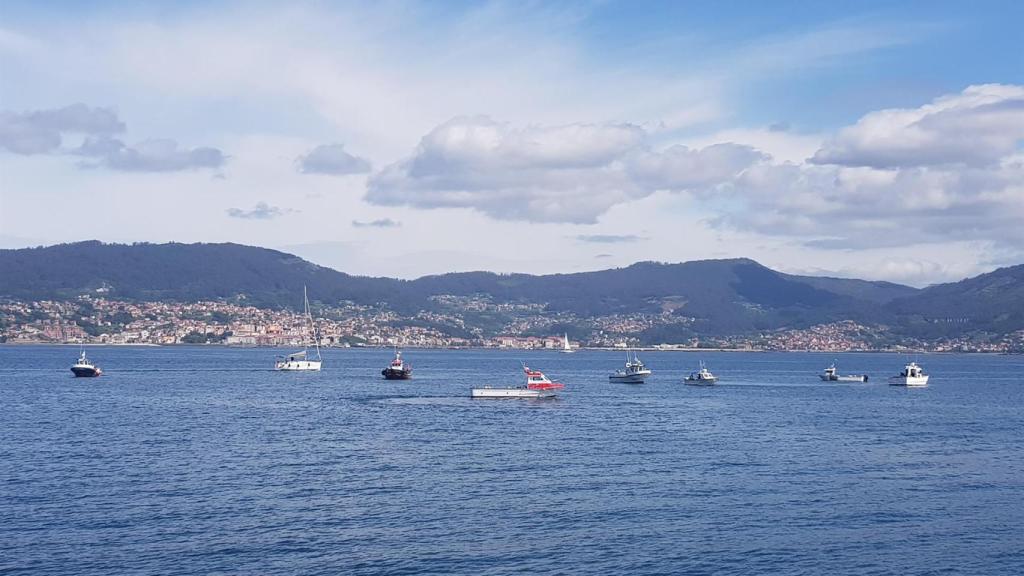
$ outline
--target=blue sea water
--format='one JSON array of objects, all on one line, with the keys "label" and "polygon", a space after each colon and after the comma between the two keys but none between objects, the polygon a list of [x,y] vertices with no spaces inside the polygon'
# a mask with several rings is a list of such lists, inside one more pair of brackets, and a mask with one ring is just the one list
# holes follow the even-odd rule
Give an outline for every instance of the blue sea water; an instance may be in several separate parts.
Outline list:
[{"label": "blue sea water", "polygon": [[[618,353],[587,351],[581,353],[406,350],[416,378],[407,382],[383,381],[378,373],[392,357],[389,350],[327,350],[322,373],[274,373],[272,350],[210,347],[89,348],[89,356],[107,372],[99,379],[73,379],[68,368],[78,355],[75,347],[0,347],[0,573],[9,574],[814,574],[1023,574],[1024,555],[1024,357],[926,354],[917,359],[933,376],[924,390],[885,386],[884,379],[901,368],[906,356],[875,354],[647,352],[640,356],[656,373],[645,385],[610,384],[605,376],[624,361]],[[470,400],[471,385],[520,384],[520,359],[568,385],[557,400]],[[836,357],[842,372],[866,372],[874,376],[868,384],[822,383],[816,375]],[[685,387],[680,380],[702,360],[723,380],[716,387]]]}]

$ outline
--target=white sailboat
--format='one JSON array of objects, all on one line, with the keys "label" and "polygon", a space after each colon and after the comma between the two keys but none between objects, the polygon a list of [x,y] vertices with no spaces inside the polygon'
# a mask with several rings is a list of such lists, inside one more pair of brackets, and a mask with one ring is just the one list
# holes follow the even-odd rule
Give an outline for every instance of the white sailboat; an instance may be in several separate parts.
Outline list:
[{"label": "white sailboat", "polygon": [[567,334],[565,332],[563,340],[563,348],[561,349],[561,353],[574,353],[576,350],[571,347]]},{"label": "white sailboat", "polygon": [[[316,336],[315,329],[310,311],[306,287],[304,285],[304,310],[307,323],[306,327],[307,331],[307,344],[304,350],[293,353],[285,357],[278,357],[275,363],[275,370],[284,371],[321,371],[322,361],[319,346],[319,340]],[[315,358],[310,358],[308,340],[311,339],[315,349]]]}]

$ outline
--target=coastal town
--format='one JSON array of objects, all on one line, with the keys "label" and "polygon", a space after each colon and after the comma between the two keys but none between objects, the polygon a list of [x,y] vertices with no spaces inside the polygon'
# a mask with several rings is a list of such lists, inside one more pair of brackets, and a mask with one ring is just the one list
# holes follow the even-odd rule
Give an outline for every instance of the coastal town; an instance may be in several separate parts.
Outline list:
[{"label": "coastal town", "polygon": [[[671,314],[633,314],[581,318],[565,312],[550,313],[540,304],[494,304],[486,298],[439,296],[434,298],[442,311],[421,311],[406,316],[387,309],[346,303],[340,306],[317,307],[314,315],[315,337],[323,347],[393,346],[435,348],[561,349],[568,338],[573,348],[718,349],[764,351],[906,351],[1012,353],[1024,351],[1024,331],[998,336],[976,335],[928,341],[893,336],[885,326],[865,326],[848,320],[798,328],[742,335],[706,337],[695,335],[676,341],[660,342],[641,339],[653,329],[685,329],[694,319]],[[121,345],[216,345],[254,347],[295,347],[311,341],[304,314],[289,310],[275,310],[228,302],[135,302],[84,296],[67,301],[0,302],[0,343],[15,344],[75,343]]]}]

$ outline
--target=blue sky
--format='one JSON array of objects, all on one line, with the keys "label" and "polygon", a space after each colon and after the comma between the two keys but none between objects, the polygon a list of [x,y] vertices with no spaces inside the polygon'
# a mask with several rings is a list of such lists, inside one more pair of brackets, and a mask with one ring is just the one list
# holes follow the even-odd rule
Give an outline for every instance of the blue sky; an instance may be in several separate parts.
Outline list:
[{"label": "blue sky", "polygon": [[[204,3],[8,2],[0,11],[0,246],[13,247],[96,238],[108,241],[228,241],[282,248],[347,272],[407,277],[453,270],[552,272],[602,268],[642,261],[745,256],[783,270],[887,279],[919,285],[954,279],[1023,260],[1020,231],[1024,80],[1023,4],[1016,2],[808,2],[378,3]],[[95,227],[70,226],[85,205],[94,215]]]}]

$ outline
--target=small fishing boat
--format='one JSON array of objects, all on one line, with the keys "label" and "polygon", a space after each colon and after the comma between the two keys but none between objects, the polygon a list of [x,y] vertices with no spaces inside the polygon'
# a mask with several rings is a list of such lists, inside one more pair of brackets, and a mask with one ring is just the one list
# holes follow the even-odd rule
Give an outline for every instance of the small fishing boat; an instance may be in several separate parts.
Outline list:
[{"label": "small fishing boat", "polygon": [[705,366],[703,361],[701,361],[699,370],[690,374],[685,380],[685,383],[689,385],[712,385],[717,382],[718,378],[711,373]]},{"label": "small fishing boat", "polygon": [[402,360],[400,351],[396,348],[395,353],[395,357],[387,367],[381,371],[385,379],[390,380],[404,380],[411,379],[412,375],[412,365]]},{"label": "small fishing boat", "polygon": [[823,381],[838,382],[868,382],[868,375],[839,375],[835,362],[833,364],[826,368],[823,374],[818,375]]},{"label": "small fishing boat", "polygon": [[626,356],[625,368],[617,370],[609,375],[609,382],[626,383],[643,383],[647,377],[651,375],[652,371],[646,368],[644,364],[638,359],[635,350],[631,359],[628,350]]},{"label": "small fishing boat", "polygon": [[471,389],[471,398],[489,398],[493,399],[514,398],[547,398],[556,396],[558,391],[564,389],[564,385],[558,382],[554,382],[544,375],[541,371],[532,369],[524,364],[523,369],[526,376],[526,385],[518,387],[495,387],[487,386]]},{"label": "small fishing boat", "polygon": [[87,359],[84,349],[82,349],[79,360],[70,368],[75,377],[97,377],[102,375],[102,370]]},{"label": "small fishing boat", "polygon": [[921,367],[914,362],[909,362],[898,375],[889,378],[889,384],[895,386],[922,387],[927,385],[929,379],[929,375],[925,373]]}]

